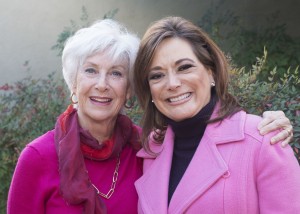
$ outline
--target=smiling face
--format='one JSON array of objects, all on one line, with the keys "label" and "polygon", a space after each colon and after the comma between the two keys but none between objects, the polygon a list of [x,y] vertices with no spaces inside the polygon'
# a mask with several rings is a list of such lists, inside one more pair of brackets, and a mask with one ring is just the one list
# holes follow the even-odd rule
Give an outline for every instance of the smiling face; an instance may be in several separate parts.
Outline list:
[{"label": "smiling face", "polygon": [[206,69],[203,65],[197,58],[188,42],[179,38],[169,38],[160,43],[160,44],[155,52],[153,59],[150,65],[150,70],[148,75],[148,79],[153,101],[158,110],[167,117],[175,121],[181,121],[193,117],[209,102],[211,94],[211,82],[213,82],[212,72]]},{"label": "smiling face", "polygon": [[87,58],[79,70],[76,79],[76,83],[73,91],[77,97],[78,101],[78,113],[79,121],[83,128],[88,128],[83,124],[102,123],[111,122],[117,116],[125,102],[130,96],[129,90],[128,71],[128,60],[117,60],[117,62],[112,62],[111,58],[101,53],[96,54]]}]

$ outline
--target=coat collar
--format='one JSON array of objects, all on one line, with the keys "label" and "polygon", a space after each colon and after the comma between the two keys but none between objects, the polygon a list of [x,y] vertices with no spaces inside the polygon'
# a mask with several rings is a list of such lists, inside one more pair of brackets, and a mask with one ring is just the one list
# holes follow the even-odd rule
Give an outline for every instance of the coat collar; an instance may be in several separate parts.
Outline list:
[{"label": "coat collar", "polygon": [[[176,189],[170,202],[169,207],[167,201],[168,193],[169,175],[171,167],[173,150],[174,134],[171,128],[168,127],[163,144],[159,146],[151,144],[151,149],[154,148],[154,151],[160,152],[156,158],[148,154],[142,150],[138,153],[138,156],[148,159],[156,159],[149,168],[147,168],[144,174],[135,184],[140,200],[140,205],[145,213],[183,213],[186,209],[197,198],[198,198],[220,178],[228,172],[228,167],[220,153],[217,147],[218,144],[232,143],[233,142],[242,140],[244,137],[244,125],[246,116],[246,112],[239,112],[229,118],[225,119],[219,123],[209,124],[206,129],[202,139],[195,153],[191,162]],[[212,116],[216,115],[216,109]]]},{"label": "coat collar", "polygon": [[[168,194],[169,174],[172,158],[174,135],[172,130],[168,127],[165,137],[165,139],[162,145],[158,145],[153,143],[151,145],[151,150],[157,154],[156,158],[143,150],[139,151],[137,155],[146,159],[151,159],[155,160],[152,164],[149,170],[144,171],[143,176],[135,182],[136,189],[138,193],[140,205],[144,211],[144,213],[167,213],[168,205]],[[146,160],[144,162],[144,168],[148,168],[150,166],[146,166]]]}]

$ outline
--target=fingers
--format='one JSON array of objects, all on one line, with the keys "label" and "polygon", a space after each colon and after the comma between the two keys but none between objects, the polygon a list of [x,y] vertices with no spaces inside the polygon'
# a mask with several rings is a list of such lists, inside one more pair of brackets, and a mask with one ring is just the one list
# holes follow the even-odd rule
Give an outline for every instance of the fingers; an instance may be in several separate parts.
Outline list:
[{"label": "fingers", "polygon": [[285,116],[284,112],[280,111],[267,111],[263,113],[263,119],[258,126],[258,128],[260,132],[260,134],[264,135],[272,131],[278,130],[282,130],[280,132],[271,139],[271,144],[274,144],[282,140],[281,145],[284,147],[292,140],[293,136],[293,128],[289,119]]},{"label": "fingers", "polygon": [[287,138],[283,141],[282,141],[281,145],[282,147],[286,147],[291,141],[293,137],[294,136],[291,136]]},{"label": "fingers", "polygon": [[[258,126],[260,133],[261,134],[263,135],[272,131],[279,130],[277,129],[291,130],[293,129],[292,125],[290,123],[289,119],[285,117],[280,117],[274,120],[266,118],[261,121],[260,126]],[[264,121],[265,119],[265,123]]]},{"label": "fingers", "polygon": [[284,130],[287,131],[289,136],[293,136],[293,129],[292,131],[293,127],[290,128],[292,129],[288,129],[288,128]]},{"label": "fingers", "polygon": [[283,130],[279,133],[273,137],[271,139],[271,144],[274,144],[278,142],[278,141],[282,141],[281,143],[282,147],[283,147],[287,146],[292,139],[293,138],[293,134],[291,130],[285,130],[287,129]]},{"label": "fingers", "polygon": [[[270,123],[279,118],[286,118],[284,112],[282,111],[265,111],[262,116],[263,118],[263,120],[259,123],[258,128],[259,130]],[[289,121],[288,119],[288,123],[289,125]]]}]

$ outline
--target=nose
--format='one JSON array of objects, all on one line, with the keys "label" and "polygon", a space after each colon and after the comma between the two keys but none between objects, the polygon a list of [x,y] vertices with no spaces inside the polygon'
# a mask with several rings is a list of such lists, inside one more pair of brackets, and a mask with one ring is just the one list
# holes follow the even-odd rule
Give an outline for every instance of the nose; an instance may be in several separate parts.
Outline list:
[{"label": "nose", "polygon": [[181,86],[181,82],[179,78],[176,74],[172,73],[171,72],[168,76],[168,89],[170,90],[174,90],[179,87]]},{"label": "nose", "polygon": [[99,91],[104,91],[108,90],[108,82],[107,78],[105,74],[100,75],[98,76],[96,86],[95,84],[96,89],[101,90]]}]

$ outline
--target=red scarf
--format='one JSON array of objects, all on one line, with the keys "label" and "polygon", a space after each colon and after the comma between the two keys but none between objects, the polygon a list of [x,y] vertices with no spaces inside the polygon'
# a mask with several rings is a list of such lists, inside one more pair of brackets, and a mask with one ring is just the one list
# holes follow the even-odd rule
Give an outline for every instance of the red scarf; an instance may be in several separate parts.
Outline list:
[{"label": "red scarf", "polygon": [[85,167],[84,158],[89,158],[95,160],[103,160],[116,157],[121,152],[123,147],[127,144],[131,144],[136,149],[141,148],[138,142],[140,131],[136,126],[134,126],[130,119],[124,115],[119,114],[117,118],[113,135],[113,138],[104,142],[98,147],[93,149],[96,140],[86,131],[79,127],[77,112],[71,104],[64,113],[59,116],[55,126],[55,144],[59,162],[60,186],[60,192],[67,203],[74,205],[83,203],[84,208],[83,213],[90,214],[102,214],[107,212],[105,204],[97,194],[91,183]]}]

